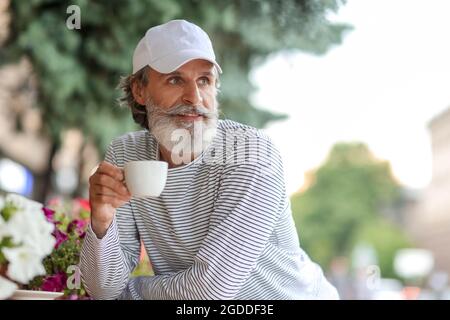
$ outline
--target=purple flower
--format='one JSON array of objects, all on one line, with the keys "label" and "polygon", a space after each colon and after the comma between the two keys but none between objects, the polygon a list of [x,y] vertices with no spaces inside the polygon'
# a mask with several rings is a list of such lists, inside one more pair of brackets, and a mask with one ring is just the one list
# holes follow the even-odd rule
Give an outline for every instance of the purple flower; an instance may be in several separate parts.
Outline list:
[{"label": "purple flower", "polygon": [[85,234],[85,230],[87,225],[87,222],[83,220],[77,219],[76,219],[69,223],[69,224],[67,228],[67,233],[75,232],[80,238],[83,238]]},{"label": "purple flower", "polygon": [[48,208],[44,207],[43,208],[43,209],[45,216],[47,220],[48,221],[53,223],[55,222],[54,219],[55,211],[52,210]]},{"label": "purple flower", "polygon": [[41,290],[45,291],[58,292],[63,292],[66,287],[67,276],[65,272],[59,272],[53,275],[47,276],[43,279],[43,283],[41,287]]},{"label": "purple flower", "polygon": [[68,235],[62,232],[56,228],[55,229],[52,234],[56,239],[56,243],[54,247],[56,249],[64,242],[68,239]]}]

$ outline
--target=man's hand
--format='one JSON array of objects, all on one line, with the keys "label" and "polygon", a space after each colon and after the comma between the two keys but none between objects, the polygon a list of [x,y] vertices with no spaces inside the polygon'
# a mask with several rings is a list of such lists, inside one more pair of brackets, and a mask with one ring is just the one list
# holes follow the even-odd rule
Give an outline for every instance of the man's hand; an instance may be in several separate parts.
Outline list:
[{"label": "man's hand", "polygon": [[89,178],[89,198],[91,209],[91,225],[94,232],[100,240],[105,235],[107,230],[112,223],[116,209],[131,199],[131,195],[124,183],[124,174],[122,169],[107,162],[103,161],[99,166],[94,174]]}]

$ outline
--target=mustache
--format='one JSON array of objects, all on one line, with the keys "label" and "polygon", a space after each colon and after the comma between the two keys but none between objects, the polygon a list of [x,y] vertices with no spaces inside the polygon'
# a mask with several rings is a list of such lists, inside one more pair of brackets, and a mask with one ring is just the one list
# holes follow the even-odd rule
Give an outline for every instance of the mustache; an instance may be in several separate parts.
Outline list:
[{"label": "mustache", "polygon": [[169,116],[176,116],[184,114],[192,114],[202,116],[206,118],[213,118],[217,117],[217,112],[208,110],[208,109],[202,106],[181,105],[177,105],[168,109],[164,109],[157,107],[151,103],[146,106],[152,114],[155,114]]}]

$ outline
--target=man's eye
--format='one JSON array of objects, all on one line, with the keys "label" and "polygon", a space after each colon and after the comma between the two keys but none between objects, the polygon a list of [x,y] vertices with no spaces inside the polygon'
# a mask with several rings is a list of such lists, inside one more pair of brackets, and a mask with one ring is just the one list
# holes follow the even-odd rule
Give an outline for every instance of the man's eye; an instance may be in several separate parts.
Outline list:
[{"label": "man's eye", "polygon": [[210,84],[210,82],[209,78],[205,77],[203,77],[199,79],[199,84],[202,85],[206,85]]},{"label": "man's eye", "polygon": [[168,82],[170,84],[175,85],[180,83],[181,81],[180,77],[173,77],[169,79]]}]

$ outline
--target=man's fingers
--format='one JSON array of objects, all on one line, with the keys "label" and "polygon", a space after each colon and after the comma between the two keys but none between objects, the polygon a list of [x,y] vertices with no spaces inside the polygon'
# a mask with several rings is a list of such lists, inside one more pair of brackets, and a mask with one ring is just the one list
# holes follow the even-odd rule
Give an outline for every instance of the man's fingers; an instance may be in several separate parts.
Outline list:
[{"label": "man's fingers", "polygon": [[130,195],[130,194],[124,183],[120,182],[105,174],[96,174],[96,175],[92,177],[90,181],[93,186],[94,190],[103,187],[107,187],[112,190],[116,193],[122,195],[122,196],[126,196]]},{"label": "man's fingers", "polygon": [[117,208],[123,205],[128,200],[120,198],[116,196],[106,195],[107,194],[103,194],[101,195],[96,195],[95,199],[96,198],[100,203],[106,204],[110,204],[115,208]]},{"label": "man's fingers", "polygon": [[97,169],[97,173],[105,174],[110,176],[119,181],[124,181],[124,177],[123,170],[120,168],[109,163],[105,161],[104,161],[102,162],[101,162]]},{"label": "man's fingers", "polygon": [[127,199],[131,197],[132,196],[128,193],[124,194],[123,193],[119,193],[114,189],[111,188],[107,186],[101,185],[96,185],[96,187],[92,189],[92,193],[94,196],[97,195],[105,195],[112,196],[123,199]]},{"label": "man's fingers", "polygon": [[119,194],[114,190],[106,186],[98,185],[96,187],[91,189],[90,192],[90,198],[96,202],[99,201],[101,202],[102,197],[104,196],[117,199],[121,201],[126,202],[130,200],[131,199],[131,195],[130,194],[126,195],[123,195]]},{"label": "man's fingers", "polygon": [[131,195],[123,182],[124,179],[123,170],[105,161],[103,161],[98,167],[96,171],[89,179],[89,185],[90,201],[96,206],[103,204],[108,204],[116,208],[118,208],[131,199]]}]

